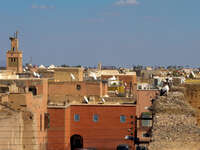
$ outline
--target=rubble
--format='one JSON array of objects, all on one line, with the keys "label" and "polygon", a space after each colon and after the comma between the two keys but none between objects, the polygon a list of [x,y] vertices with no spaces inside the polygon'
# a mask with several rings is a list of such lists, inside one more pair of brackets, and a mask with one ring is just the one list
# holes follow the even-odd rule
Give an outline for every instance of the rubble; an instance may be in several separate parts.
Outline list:
[{"label": "rubble", "polygon": [[154,116],[153,119],[152,137],[152,141],[149,145],[149,150],[200,150],[200,129],[197,125],[196,113],[195,111],[185,99],[183,93],[181,92],[171,92],[166,96],[161,96],[157,98],[152,107]]}]

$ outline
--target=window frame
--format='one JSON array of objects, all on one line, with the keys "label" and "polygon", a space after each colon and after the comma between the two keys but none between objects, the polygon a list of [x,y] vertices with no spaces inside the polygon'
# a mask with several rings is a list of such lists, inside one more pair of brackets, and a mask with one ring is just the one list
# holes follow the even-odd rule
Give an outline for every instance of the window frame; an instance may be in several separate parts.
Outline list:
[{"label": "window frame", "polygon": [[[152,127],[152,120],[141,120],[141,125],[143,128],[147,128]],[[149,112],[145,112],[141,113],[141,118],[152,118],[152,114]]]},{"label": "window frame", "polygon": [[80,120],[80,115],[78,114],[74,114],[74,120],[75,122],[79,122]]}]

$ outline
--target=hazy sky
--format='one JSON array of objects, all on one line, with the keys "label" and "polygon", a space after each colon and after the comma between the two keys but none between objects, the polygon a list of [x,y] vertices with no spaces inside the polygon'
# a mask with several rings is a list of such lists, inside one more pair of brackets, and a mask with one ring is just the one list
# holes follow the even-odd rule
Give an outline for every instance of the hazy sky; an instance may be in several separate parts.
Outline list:
[{"label": "hazy sky", "polygon": [[200,0],[110,0],[0,0],[0,63],[5,65],[5,58],[6,50],[10,48],[9,36],[11,36],[15,30],[19,30],[20,46],[24,53],[24,63],[30,62],[31,58],[33,64],[41,64],[48,65],[52,64],[61,65],[61,64],[76,65],[80,64],[93,66],[102,61],[103,65],[132,64],[157,65],[175,64],[180,65],[199,65],[200,59]]}]

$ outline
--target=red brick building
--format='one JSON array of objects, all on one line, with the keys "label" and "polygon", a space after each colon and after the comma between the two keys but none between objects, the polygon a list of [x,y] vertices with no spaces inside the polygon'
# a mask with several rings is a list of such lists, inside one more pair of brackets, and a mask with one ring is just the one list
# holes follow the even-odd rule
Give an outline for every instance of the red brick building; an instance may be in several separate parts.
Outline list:
[{"label": "red brick building", "polygon": [[130,144],[133,148],[133,142],[129,140],[125,140],[124,137],[127,135],[134,135],[136,109],[136,105],[70,105],[66,106],[48,106],[48,112],[50,115],[50,127],[48,130],[48,150],[75,150],[75,148],[94,148],[98,150],[115,150],[119,144]]}]

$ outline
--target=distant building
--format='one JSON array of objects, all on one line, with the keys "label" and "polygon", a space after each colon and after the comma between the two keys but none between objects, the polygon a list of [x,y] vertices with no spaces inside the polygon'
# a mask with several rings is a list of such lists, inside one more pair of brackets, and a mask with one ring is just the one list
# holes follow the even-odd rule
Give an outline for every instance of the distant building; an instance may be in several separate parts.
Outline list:
[{"label": "distant building", "polygon": [[48,69],[44,68],[39,68],[36,72],[40,74],[42,78],[51,78],[49,79],[53,80],[57,82],[70,81],[83,81],[83,73],[84,69],[81,67],[57,67]]}]

